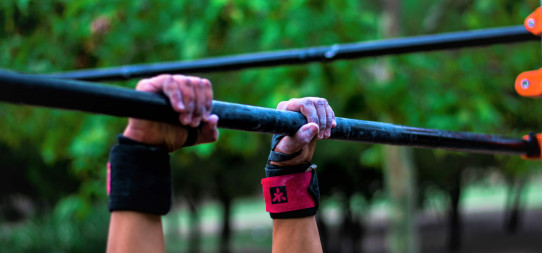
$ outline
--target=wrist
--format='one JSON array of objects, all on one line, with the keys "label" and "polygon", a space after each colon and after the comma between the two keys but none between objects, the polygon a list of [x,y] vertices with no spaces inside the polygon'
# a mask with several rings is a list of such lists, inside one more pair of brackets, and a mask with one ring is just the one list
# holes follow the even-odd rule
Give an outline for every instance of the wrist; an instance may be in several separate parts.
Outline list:
[{"label": "wrist", "polygon": [[264,198],[266,205],[266,209],[270,214],[271,218],[276,219],[300,218],[315,215],[318,209],[320,196],[318,183],[315,170],[317,166],[310,163],[314,148],[309,145],[297,151],[293,150],[284,150],[276,146],[284,136],[277,135],[273,135],[270,154],[265,168],[266,178],[262,179],[262,183]]},{"label": "wrist", "polygon": [[143,144],[157,146],[163,146],[161,145],[163,141],[160,141],[159,138],[153,136],[149,136],[150,131],[143,129],[134,127],[130,124],[128,124],[128,125],[125,129],[122,135],[125,137]]},{"label": "wrist", "polygon": [[261,180],[263,190],[263,194],[266,205],[266,211],[270,213],[271,218],[276,219],[285,219],[306,217],[315,215],[318,209],[320,196],[318,182],[315,171],[316,165],[306,164],[293,167],[281,167],[269,164],[265,168],[267,178]]},{"label": "wrist", "polygon": [[[286,167],[291,166],[296,166],[304,164],[310,164],[312,159],[314,149],[310,147],[304,147],[301,149],[296,151],[286,150],[281,149],[280,145],[276,145],[274,149],[271,150],[275,153],[275,156],[269,156],[269,164]],[[278,154],[281,157],[277,157]]]},{"label": "wrist", "polygon": [[155,122],[141,122],[142,120],[131,119],[123,132],[123,136],[142,144],[159,147],[167,148],[171,153],[184,145],[183,144],[188,140],[188,134],[186,129],[181,127],[174,129],[163,127],[163,124],[155,124]]}]

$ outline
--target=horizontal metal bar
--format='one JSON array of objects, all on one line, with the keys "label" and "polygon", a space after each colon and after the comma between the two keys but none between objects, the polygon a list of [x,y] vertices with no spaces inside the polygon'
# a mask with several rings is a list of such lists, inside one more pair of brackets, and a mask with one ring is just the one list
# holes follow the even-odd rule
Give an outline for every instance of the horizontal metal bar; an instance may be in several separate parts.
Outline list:
[{"label": "horizontal metal bar", "polygon": [[[36,78],[32,76],[4,72],[0,72],[0,100],[11,103],[50,107],[125,117],[132,117],[179,124],[177,113],[172,110],[168,100],[165,96],[159,94],[147,93],[124,88],[102,85],[80,81],[45,78]],[[536,152],[535,148],[520,138],[510,138],[494,135],[436,130],[410,127],[392,124],[337,117],[337,127],[332,130],[330,139],[380,144],[386,144],[430,148],[446,149],[469,152],[502,153],[519,155]],[[219,116],[219,127],[246,131],[282,134],[294,134],[307,120],[299,113],[218,101],[214,101],[212,113]]]},{"label": "horizontal metal bar", "polygon": [[190,61],[185,61],[134,65],[97,69],[85,69],[45,75],[50,77],[66,79],[72,79],[92,81],[121,80],[152,76],[163,73],[173,73],[185,74],[236,70],[260,67],[267,67],[294,64],[301,64],[313,62],[328,62],[343,59],[351,59],[418,52],[461,48],[535,40],[541,40],[527,31],[523,26],[515,26],[428,35],[345,44],[307,48],[265,52],[209,58]]}]

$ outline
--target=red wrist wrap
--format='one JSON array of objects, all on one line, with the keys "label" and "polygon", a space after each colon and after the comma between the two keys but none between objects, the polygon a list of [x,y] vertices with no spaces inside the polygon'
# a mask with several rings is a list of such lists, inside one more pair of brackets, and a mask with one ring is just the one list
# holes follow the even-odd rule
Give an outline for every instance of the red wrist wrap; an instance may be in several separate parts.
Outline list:
[{"label": "red wrist wrap", "polygon": [[272,213],[279,213],[300,210],[315,207],[316,205],[314,200],[308,191],[308,188],[311,182],[312,172],[308,171],[306,172],[298,173],[265,178],[261,180],[263,188],[264,199],[266,204],[266,211]]}]

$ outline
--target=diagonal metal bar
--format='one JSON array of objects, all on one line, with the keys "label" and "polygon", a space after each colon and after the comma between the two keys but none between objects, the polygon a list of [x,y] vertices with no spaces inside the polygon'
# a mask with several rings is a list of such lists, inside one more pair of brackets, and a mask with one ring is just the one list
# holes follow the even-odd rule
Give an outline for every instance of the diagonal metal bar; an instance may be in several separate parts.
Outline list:
[{"label": "diagonal metal bar", "polygon": [[202,59],[190,61],[184,61],[134,65],[97,69],[86,69],[43,75],[48,77],[94,81],[121,80],[152,76],[163,73],[178,73],[183,74],[238,70],[259,67],[267,67],[283,65],[302,64],[313,62],[328,62],[343,59],[352,59],[419,52],[463,48],[479,46],[486,46],[496,44],[541,40],[527,31],[523,26],[515,26],[456,32],[400,38],[327,46],[254,53]]},{"label": "diagonal metal bar", "polygon": [[[167,98],[160,94],[146,93],[124,88],[102,85],[81,81],[46,78],[37,78],[33,76],[4,72],[0,72],[0,101],[11,103],[50,107],[123,117],[133,117],[178,124],[178,115],[172,110]],[[500,153],[517,155],[539,153],[537,145],[533,145],[520,138],[511,138],[495,135],[462,132],[458,132],[419,128],[339,117],[337,121],[337,127],[332,130],[331,139],[379,144],[385,144],[454,150],[466,152]],[[219,127],[246,131],[282,134],[294,134],[307,120],[299,113],[218,101],[214,101],[212,113],[219,115]]]}]

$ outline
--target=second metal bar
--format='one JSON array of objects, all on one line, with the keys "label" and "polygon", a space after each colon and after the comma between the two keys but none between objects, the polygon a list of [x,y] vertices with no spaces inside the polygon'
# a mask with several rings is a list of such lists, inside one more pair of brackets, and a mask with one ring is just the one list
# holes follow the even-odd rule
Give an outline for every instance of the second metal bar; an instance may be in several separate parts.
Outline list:
[{"label": "second metal bar", "polygon": [[184,61],[134,65],[97,69],[86,69],[43,75],[48,77],[94,81],[119,80],[153,76],[163,73],[177,73],[182,74],[227,71],[246,69],[260,67],[267,67],[283,65],[302,64],[313,62],[328,62],[343,59],[352,59],[419,52],[426,51],[451,49],[526,41],[539,40],[539,38],[526,31],[523,25],[515,26],[437,34],[346,44],[339,44],[327,46],[254,53],[202,59],[190,61]]}]

